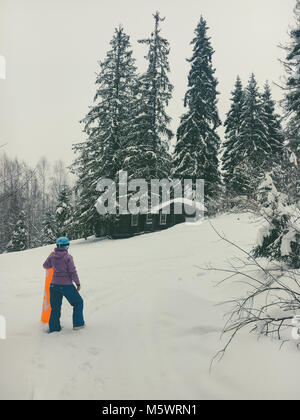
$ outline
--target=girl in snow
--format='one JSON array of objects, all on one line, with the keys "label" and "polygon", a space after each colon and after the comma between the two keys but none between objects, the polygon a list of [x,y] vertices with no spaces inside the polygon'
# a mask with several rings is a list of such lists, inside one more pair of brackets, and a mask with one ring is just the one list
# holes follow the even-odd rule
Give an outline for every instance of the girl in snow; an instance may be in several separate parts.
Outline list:
[{"label": "girl in snow", "polygon": [[[73,257],[68,253],[69,243],[69,239],[65,237],[60,237],[56,243],[57,247],[55,249],[49,256],[43,265],[45,269],[54,268],[52,283],[50,285],[50,297],[51,313],[49,323],[49,333],[61,330],[60,320],[63,295],[73,307],[73,329],[76,330],[85,327],[83,316],[83,300],[79,294],[80,284],[76,269],[73,261]],[[73,282],[77,285],[75,289]]]}]

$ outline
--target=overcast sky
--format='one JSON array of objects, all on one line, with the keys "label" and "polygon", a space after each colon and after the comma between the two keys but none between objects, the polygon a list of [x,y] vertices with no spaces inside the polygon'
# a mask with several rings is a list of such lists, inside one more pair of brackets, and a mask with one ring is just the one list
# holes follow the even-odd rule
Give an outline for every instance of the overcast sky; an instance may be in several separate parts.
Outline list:
[{"label": "overcast sky", "polygon": [[[207,21],[212,44],[215,51],[213,61],[219,83],[219,110],[222,121],[230,105],[229,98],[238,73],[245,85],[252,71],[262,87],[267,78],[271,83],[279,81],[284,72],[277,58],[284,58],[284,53],[277,45],[288,41],[287,31],[293,21],[293,8],[296,0],[0,0],[0,54],[4,55],[7,61],[6,80],[0,80],[0,145],[8,142],[4,149],[10,157],[16,156],[34,166],[41,156],[45,156],[52,162],[60,158],[70,165],[74,156],[70,145],[85,139],[79,120],[87,113],[95,92],[95,74],[98,70],[98,61],[104,58],[115,26],[122,24],[131,41],[139,70],[144,72],[146,64],[144,57],[148,46],[136,43],[138,39],[148,37],[153,27],[152,13],[158,10],[166,19],[162,26],[162,35],[169,40],[171,49],[170,56],[171,73],[170,78],[174,86],[174,94],[168,110],[172,120],[172,130],[176,131],[179,119],[184,110],[183,99],[186,88],[189,65],[185,59],[191,56],[190,42],[201,14]],[[282,93],[279,88],[273,87],[274,98],[280,99]]]}]

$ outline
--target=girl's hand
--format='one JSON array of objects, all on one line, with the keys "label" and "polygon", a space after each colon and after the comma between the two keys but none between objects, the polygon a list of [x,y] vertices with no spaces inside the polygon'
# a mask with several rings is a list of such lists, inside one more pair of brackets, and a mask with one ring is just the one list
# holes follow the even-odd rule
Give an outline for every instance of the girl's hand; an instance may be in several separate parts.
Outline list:
[{"label": "girl's hand", "polygon": [[77,284],[77,291],[79,292],[81,288],[80,284],[79,287]]}]

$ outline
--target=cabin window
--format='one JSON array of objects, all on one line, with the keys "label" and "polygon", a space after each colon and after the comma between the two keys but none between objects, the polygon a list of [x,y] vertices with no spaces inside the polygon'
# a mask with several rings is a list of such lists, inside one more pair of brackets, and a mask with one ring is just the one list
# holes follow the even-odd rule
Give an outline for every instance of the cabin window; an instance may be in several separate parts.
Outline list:
[{"label": "cabin window", "polygon": [[162,225],[166,225],[167,219],[167,214],[160,213],[160,224]]},{"label": "cabin window", "polygon": [[135,214],[131,215],[131,226],[138,226],[138,217],[139,215],[137,214],[133,215]]},{"label": "cabin window", "polygon": [[148,224],[152,224],[152,214],[148,213],[146,216],[146,223]]}]

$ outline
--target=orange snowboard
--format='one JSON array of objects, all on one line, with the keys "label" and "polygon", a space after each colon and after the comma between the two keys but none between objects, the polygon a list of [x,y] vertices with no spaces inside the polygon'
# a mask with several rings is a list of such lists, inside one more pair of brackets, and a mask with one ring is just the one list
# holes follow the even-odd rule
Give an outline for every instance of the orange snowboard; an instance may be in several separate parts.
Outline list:
[{"label": "orange snowboard", "polygon": [[44,297],[42,309],[41,321],[44,323],[48,323],[50,318],[51,311],[50,300],[50,284],[52,280],[53,274],[53,268],[51,268],[46,270],[46,277],[45,284]]}]

